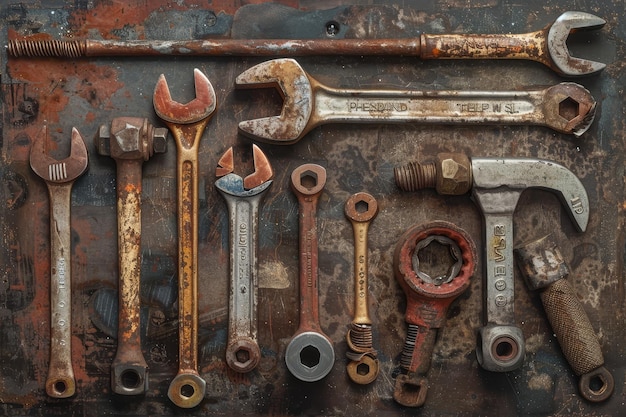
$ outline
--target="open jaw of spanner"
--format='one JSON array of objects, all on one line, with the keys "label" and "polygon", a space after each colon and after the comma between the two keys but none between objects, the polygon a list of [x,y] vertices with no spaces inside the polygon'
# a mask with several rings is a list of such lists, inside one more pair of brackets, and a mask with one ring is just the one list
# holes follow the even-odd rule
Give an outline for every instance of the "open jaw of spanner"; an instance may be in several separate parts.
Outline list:
[{"label": "open jaw of spanner", "polygon": [[[429,370],[438,329],[444,326],[448,306],[468,288],[476,266],[476,249],[473,241],[467,232],[451,223],[442,221],[437,221],[426,224],[413,226],[400,237],[394,252],[394,266],[396,279],[407,296],[407,304],[405,318],[408,328],[400,364],[406,373],[397,376],[393,397],[398,403],[408,407],[420,407],[426,402],[428,383],[426,376]],[[432,276],[425,272],[424,263],[420,261],[421,251],[436,243],[448,249],[451,262],[445,273]],[[441,253],[437,253],[438,263],[445,259]]]},{"label": "open jaw of spanner", "polygon": [[232,147],[227,150],[219,160],[216,176],[215,186],[226,201],[229,215],[230,241],[230,266],[231,278],[230,287],[228,341],[226,351],[226,361],[229,367],[235,371],[242,373],[251,371],[259,364],[261,354],[257,339],[257,303],[258,269],[256,249],[258,236],[258,220],[259,205],[264,195],[272,184],[273,170],[266,156],[257,146],[253,144],[253,155],[255,172],[243,178],[234,173],[234,160]]},{"label": "open jaw of spanner", "polygon": [[566,45],[570,32],[599,29],[606,23],[603,19],[588,13],[576,11],[569,11],[564,13],[552,23],[543,29],[535,32],[518,34],[421,34],[419,38],[375,39],[316,39],[304,40],[282,39],[227,39],[164,41],[160,40],[121,41],[113,40],[10,40],[7,49],[9,56],[18,57],[56,56],[76,58],[82,56],[169,55],[222,56],[280,56],[337,55],[380,56],[386,55],[413,56],[425,59],[521,59],[541,62],[561,75],[570,76],[579,76],[591,74],[604,69],[604,64],[571,56]]},{"label": "open jaw of spanner", "polygon": [[62,160],[56,160],[46,153],[45,144],[47,129],[44,128],[41,135],[35,139],[30,152],[30,163],[32,170],[46,182],[50,201],[50,227],[51,263],[50,301],[51,315],[50,358],[48,376],[46,382],[46,391],[49,396],[57,398],[65,398],[73,396],[75,392],[75,379],[72,365],[71,332],[71,233],[70,225],[71,192],[74,181],[86,171],[88,166],[88,152],[83,139],[76,128],[72,128],[70,156]]},{"label": "open jaw of spanner", "polygon": [[285,361],[290,372],[299,379],[306,382],[315,382],[325,377],[331,370],[334,364],[335,356],[332,342],[328,336],[323,333],[319,320],[318,255],[318,243],[316,211],[318,202],[326,181],[326,170],[321,166],[314,164],[305,164],[298,167],[292,172],[291,179],[292,190],[296,194],[299,205],[299,266],[300,318],[299,327],[286,348]]},{"label": "open jaw of spanner", "polygon": [[167,125],[176,141],[177,149],[178,230],[178,243],[179,363],[178,373],[169,385],[168,396],[178,407],[190,408],[199,404],[205,396],[206,381],[198,374],[198,316],[197,295],[198,259],[198,157],[199,143],[205,128],[216,108],[216,98],[214,90],[210,82],[200,70],[195,69],[194,74],[196,98],[185,104],[173,101],[165,77],[161,75],[156,85],[153,100],[155,112]]},{"label": "open jaw of spanner", "polygon": [[472,91],[364,90],[337,89],[328,87],[313,78],[293,59],[283,58],[261,63],[241,73],[236,79],[236,88],[277,88],[283,98],[283,107],[280,115],[239,122],[239,131],[253,139],[275,144],[291,144],[297,142],[315,127],[328,123],[407,123],[535,125],[545,126],[562,133],[580,136],[589,128],[594,119],[596,103],[590,92],[579,84],[565,82],[541,90],[495,91]]}]

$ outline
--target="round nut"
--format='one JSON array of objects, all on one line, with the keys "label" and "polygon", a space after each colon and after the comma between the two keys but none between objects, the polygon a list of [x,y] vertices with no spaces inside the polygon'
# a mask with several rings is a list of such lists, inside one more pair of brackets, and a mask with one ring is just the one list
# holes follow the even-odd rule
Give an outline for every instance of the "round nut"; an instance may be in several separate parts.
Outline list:
[{"label": "round nut", "polygon": [[461,195],[467,193],[470,189],[472,185],[472,176],[471,163],[469,159],[465,154],[459,153],[441,153],[437,155],[437,170],[436,189],[440,194],[453,195]]}]

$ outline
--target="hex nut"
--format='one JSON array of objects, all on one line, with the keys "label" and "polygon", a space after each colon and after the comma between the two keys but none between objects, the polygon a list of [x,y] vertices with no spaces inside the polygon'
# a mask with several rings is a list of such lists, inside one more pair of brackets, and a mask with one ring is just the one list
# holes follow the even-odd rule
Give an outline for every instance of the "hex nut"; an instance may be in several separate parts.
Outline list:
[{"label": "hex nut", "polygon": [[465,154],[459,153],[439,153],[437,157],[436,189],[438,193],[448,195],[461,195],[466,193],[471,189],[472,183],[472,176],[471,163],[469,159]]},{"label": "hex nut", "polygon": [[155,128],[153,134],[153,149],[154,153],[163,153],[167,152],[167,143],[168,129],[164,128]]},{"label": "hex nut", "polygon": [[98,134],[95,140],[96,149],[99,154],[105,156],[110,156],[110,133],[108,125],[101,125],[98,130]]}]

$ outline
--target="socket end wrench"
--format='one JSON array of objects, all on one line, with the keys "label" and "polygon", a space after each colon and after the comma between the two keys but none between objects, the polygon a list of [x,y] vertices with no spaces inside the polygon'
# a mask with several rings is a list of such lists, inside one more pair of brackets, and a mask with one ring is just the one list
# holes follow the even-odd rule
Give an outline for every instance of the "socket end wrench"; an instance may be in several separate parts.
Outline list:
[{"label": "socket end wrench", "polygon": [[217,178],[215,186],[226,201],[228,207],[230,234],[230,269],[231,275],[230,286],[228,342],[225,355],[228,366],[236,372],[244,373],[256,368],[261,358],[261,353],[257,340],[257,269],[256,244],[258,232],[258,210],[261,199],[272,183],[273,171],[268,159],[257,145],[253,145],[253,158],[255,171],[244,178],[234,173],[233,147],[227,149],[220,159],[216,171]]},{"label": "socket end wrench", "polygon": [[600,344],[592,325],[581,303],[567,280],[570,272],[558,247],[550,234],[515,249],[518,265],[530,290],[539,290],[546,314],[565,357],[576,374],[581,377],[579,384],[579,391],[584,398],[593,402],[600,402],[609,398],[614,390],[613,376],[604,366],[604,360]]},{"label": "socket end wrench", "polygon": [[45,126],[40,136],[35,139],[30,152],[30,165],[33,171],[46,182],[50,201],[50,244],[51,252],[50,295],[51,325],[49,370],[45,386],[48,396],[56,398],[66,398],[75,395],[75,381],[72,363],[71,338],[71,233],[70,226],[71,192],[73,182],[86,171],[88,166],[88,152],[83,139],[76,128],[72,128],[70,156],[61,160],[54,159],[46,153],[45,144],[47,130]]},{"label": "socket end wrench", "polygon": [[326,182],[326,170],[321,166],[314,164],[304,164],[292,171],[291,180],[292,189],[297,196],[300,208],[299,218],[300,230],[299,256],[300,260],[300,326],[286,348],[285,361],[290,372],[299,379],[306,382],[312,382],[317,381],[325,377],[333,367],[335,358],[333,346],[329,337],[323,333],[319,321],[318,274],[318,250],[316,216],[317,203]]}]

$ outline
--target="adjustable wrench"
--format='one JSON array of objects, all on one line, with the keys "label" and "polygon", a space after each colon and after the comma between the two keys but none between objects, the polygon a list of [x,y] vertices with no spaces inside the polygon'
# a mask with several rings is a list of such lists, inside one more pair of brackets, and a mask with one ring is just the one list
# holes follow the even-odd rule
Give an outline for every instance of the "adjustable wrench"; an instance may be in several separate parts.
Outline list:
[{"label": "adjustable wrench", "polygon": [[324,85],[312,77],[293,59],[284,58],[263,62],[241,73],[236,79],[236,88],[265,88],[272,87],[278,89],[284,101],[281,115],[239,122],[239,130],[251,138],[275,144],[294,144],[315,127],[328,123],[407,123],[411,122],[447,124],[531,124],[549,127],[559,132],[579,136],[588,130],[594,119],[596,103],[588,90],[578,84],[567,82],[539,90],[501,91],[464,91],[366,90],[334,89]]},{"label": "adjustable wrench", "polygon": [[360,384],[369,384],[375,380],[379,372],[379,363],[377,359],[377,351],[373,349],[372,322],[369,314],[368,295],[368,261],[367,238],[369,226],[378,213],[378,204],[374,197],[364,191],[351,195],[344,205],[345,213],[352,225],[353,230],[355,250],[354,257],[354,314],[346,338],[349,350],[346,354],[351,361],[347,366],[347,374],[353,382]]},{"label": "adjustable wrench", "polygon": [[540,290],[540,297],[549,321],[562,349],[564,355],[576,374],[581,377],[579,384],[579,391],[584,398],[593,402],[606,401],[614,391],[614,380],[612,375],[604,366],[604,360],[600,344],[592,325],[581,303],[566,278],[569,274],[569,269],[557,245],[550,234],[515,249],[518,264],[530,290]]},{"label": "adjustable wrench", "polygon": [[[474,242],[466,232],[449,222],[437,221],[426,224],[413,226],[401,236],[394,252],[395,277],[407,296],[407,305],[405,319],[408,325],[407,335],[401,358],[401,365],[407,373],[398,375],[394,391],[394,400],[407,407],[420,407],[425,403],[428,387],[428,382],[425,376],[429,370],[437,332],[445,323],[447,309],[451,303],[469,287],[471,278],[475,271],[476,248]],[[452,262],[446,273],[436,277],[428,275],[420,265],[420,251],[429,246],[433,241],[448,247]]]},{"label": "adjustable wrench", "polygon": [[55,40],[9,40],[8,55],[15,57],[55,56],[60,57],[146,55],[259,56],[277,56],[336,55],[378,56],[387,55],[416,56],[422,59],[455,58],[460,59],[522,59],[540,62],[563,76],[580,76],[594,73],[603,69],[605,64],[570,56],[566,41],[572,31],[600,29],[606,23],[603,19],[585,12],[569,11],[564,13],[551,24],[539,31],[521,34],[422,34],[419,39],[342,39],[332,40],[324,39],[302,40],[266,39],[233,39],[165,41],[155,40],[138,41],[86,40],[63,41]]},{"label": "adjustable wrench", "polygon": [[179,330],[179,369],[177,375],[170,384],[167,397],[179,407],[190,408],[199,404],[203,399],[207,384],[198,374],[198,346],[197,271],[198,225],[198,157],[199,143],[205,128],[216,108],[216,98],[214,90],[210,82],[200,70],[195,69],[194,74],[196,98],[185,104],[173,101],[165,77],[161,75],[156,85],[153,97],[153,102],[156,114],[165,122],[174,137],[177,147],[178,230]]},{"label": "adjustable wrench", "polygon": [[243,178],[234,172],[233,148],[229,148],[218,161],[215,186],[224,198],[228,207],[230,231],[230,270],[231,274],[230,291],[229,331],[226,352],[226,362],[231,369],[239,373],[249,372],[258,365],[261,355],[257,340],[257,268],[256,245],[258,237],[258,211],[260,202],[272,183],[273,171],[266,156],[257,146],[253,144],[253,156],[255,172]]},{"label": "adjustable wrench", "polygon": [[286,364],[290,372],[299,379],[306,382],[314,382],[323,378],[329,373],[333,366],[335,357],[332,341],[321,329],[319,318],[318,281],[318,250],[316,216],[317,204],[326,182],[326,170],[321,166],[314,164],[305,164],[298,167],[292,172],[291,179],[292,190],[297,195],[299,206],[299,272],[300,306],[300,321],[298,329],[287,346],[285,357]]},{"label": "adjustable wrench", "polygon": [[521,366],[524,358],[525,348],[522,330],[515,324],[514,303],[513,238],[513,216],[519,197],[526,188],[539,188],[554,192],[559,197],[576,228],[581,232],[586,229],[589,216],[589,203],[586,191],[579,179],[565,167],[550,161],[528,158],[474,158],[470,161],[468,157],[460,153],[438,154],[436,163],[424,164],[414,163],[394,169],[396,183],[402,190],[413,191],[423,188],[435,188],[440,194],[461,195],[471,190],[473,198],[483,213],[485,230],[485,326],[480,329],[477,350],[478,360],[483,369],[500,372],[509,371]]},{"label": "adjustable wrench", "polygon": [[75,382],[72,364],[71,337],[71,230],[70,226],[71,192],[74,181],[86,171],[88,166],[88,153],[83,139],[76,128],[72,128],[70,156],[62,160],[53,159],[46,153],[44,143],[48,129],[44,128],[41,136],[34,140],[30,153],[30,165],[33,171],[46,182],[50,203],[51,280],[50,287],[51,329],[49,372],[46,382],[46,391],[49,396],[57,398],[66,398],[75,395]]},{"label": "adjustable wrench", "polygon": [[111,367],[111,386],[115,393],[125,395],[136,395],[144,393],[148,388],[148,367],[141,349],[140,288],[142,255],[141,250],[141,213],[142,165],[155,153],[166,152],[167,128],[154,128],[147,119],[128,117],[120,117],[112,119],[110,128],[106,124],[100,127],[97,145],[98,154],[111,156],[116,161],[117,173],[118,246],[119,256],[119,276],[118,344],[116,354]]}]

